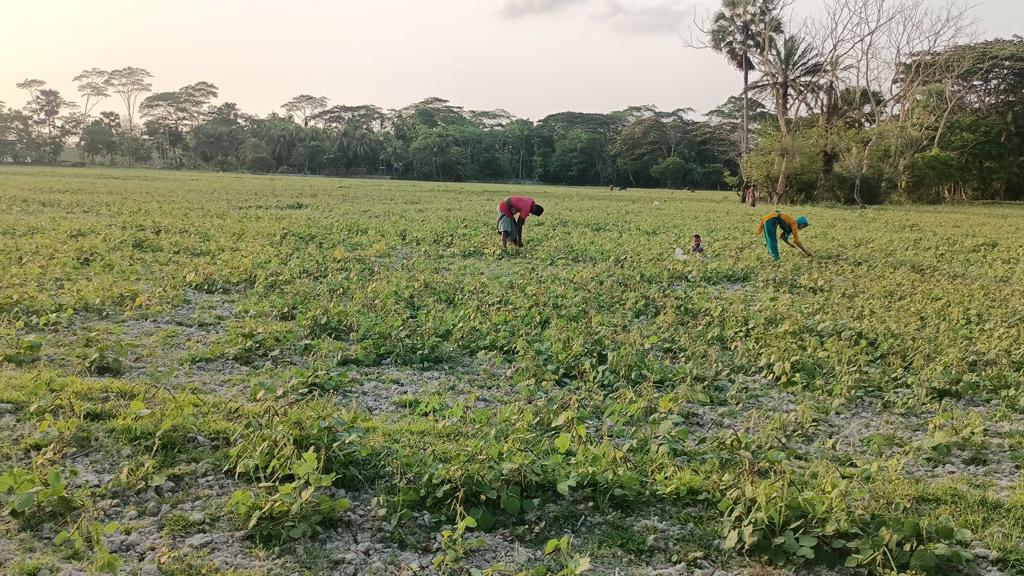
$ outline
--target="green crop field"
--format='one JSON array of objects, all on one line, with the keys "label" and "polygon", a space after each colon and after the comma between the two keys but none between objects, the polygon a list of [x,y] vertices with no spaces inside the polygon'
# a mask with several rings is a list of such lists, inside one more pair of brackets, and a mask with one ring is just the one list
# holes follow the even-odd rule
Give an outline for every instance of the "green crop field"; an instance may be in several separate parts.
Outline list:
[{"label": "green crop field", "polygon": [[[1012,574],[1024,569],[1024,419],[1024,206],[1004,204],[932,207],[787,207],[812,223],[801,235],[813,260],[784,247],[781,263],[772,263],[755,232],[768,207],[749,208],[729,193],[584,189],[86,169],[4,168],[0,172],[0,571],[6,574],[108,573],[137,574],[752,574]],[[497,201],[518,192],[535,197],[547,210],[527,223],[524,249],[503,254],[494,225]],[[706,258],[675,260],[694,232],[705,237]]]}]

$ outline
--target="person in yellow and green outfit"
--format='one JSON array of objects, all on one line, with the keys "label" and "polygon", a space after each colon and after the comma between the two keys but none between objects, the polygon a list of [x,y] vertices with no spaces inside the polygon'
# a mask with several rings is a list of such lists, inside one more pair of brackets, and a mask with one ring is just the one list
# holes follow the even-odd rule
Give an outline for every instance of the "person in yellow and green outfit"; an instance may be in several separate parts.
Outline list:
[{"label": "person in yellow and green outfit", "polygon": [[758,231],[763,237],[766,248],[774,260],[778,261],[780,258],[777,239],[781,236],[782,240],[791,247],[797,247],[808,256],[812,255],[800,242],[798,230],[808,227],[809,223],[806,216],[801,216],[794,218],[777,210],[761,218]]}]

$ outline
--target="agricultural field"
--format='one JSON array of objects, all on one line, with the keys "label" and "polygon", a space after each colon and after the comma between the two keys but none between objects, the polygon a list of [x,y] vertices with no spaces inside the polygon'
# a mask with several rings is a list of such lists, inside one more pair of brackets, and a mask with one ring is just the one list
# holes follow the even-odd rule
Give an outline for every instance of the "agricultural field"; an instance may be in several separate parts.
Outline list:
[{"label": "agricultural field", "polygon": [[[744,207],[729,193],[501,186],[87,169],[5,168],[0,176],[0,574],[116,573],[146,576],[292,574],[591,574],[730,575],[915,573],[932,575],[1024,573],[1024,418],[1024,206],[1004,204],[932,207],[790,207],[812,221],[801,236],[813,260],[786,249],[780,263],[771,262],[755,233],[766,207]],[[531,194],[547,209],[525,226],[526,249],[503,254],[494,227],[496,203],[509,194]],[[678,261],[672,256],[696,232],[705,238],[707,257]]]}]

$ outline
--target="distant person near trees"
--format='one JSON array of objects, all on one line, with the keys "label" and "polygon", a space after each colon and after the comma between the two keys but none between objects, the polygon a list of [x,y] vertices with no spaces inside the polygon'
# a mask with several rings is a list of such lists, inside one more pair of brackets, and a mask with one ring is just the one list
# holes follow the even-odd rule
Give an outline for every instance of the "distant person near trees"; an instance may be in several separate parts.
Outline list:
[{"label": "distant person near trees", "polygon": [[498,217],[497,228],[501,238],[503,249],[507,249],[507,245],[511,241],[515,246],[523,247],[523,227],[528,216],[532,214],[540,217],[544,210],[542,206],[534,201],[530,196],[508,196],[498,206]]},{"label": "distant person near trees", "polygon": [[749,184],[744,186],[742,197],[742,202],[749,203],[751,207],[756,206],[759,190],[756,184]]},{"label": "distant person near trees", "polygon": [[777,238],[781,236],[782,240],[791,247],[797,247],[810,257],[811,253],[803,247],[798,235],[798,230],[808,227],[809,223],[806,216],[800,216],[795,219],[777,210],[761,219],[758,232],[763,237],[766,248],[774,260],[778,261],[780,257],[778,247]]}]

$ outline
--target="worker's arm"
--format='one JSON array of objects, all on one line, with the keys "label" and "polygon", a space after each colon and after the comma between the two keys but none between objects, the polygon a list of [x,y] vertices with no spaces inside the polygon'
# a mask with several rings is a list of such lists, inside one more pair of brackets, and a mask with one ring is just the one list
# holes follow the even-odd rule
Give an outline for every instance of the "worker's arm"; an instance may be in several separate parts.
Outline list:
[{"label": "worker's arm", "polygon": [[[797,236],[794,236],[793,241],[798,248],[806,255],[810,258],[812,255],[802,244]],[[791,244],[787,241],[787,244],[790,244],[790,246],[794,246]]]},{"label": "worker's arm", "polygon": [[783,230],[780,237],[788,246],[792,248],[797,248],[790,239],[791,237],[799,243],[798,236],[794,231],[793,233]]},{"label": "worker's arm", "polygon": [[519,217],[516,227],[517,231],[516,245],[522,248],[523,244],[523,234],[525,219]]}]

